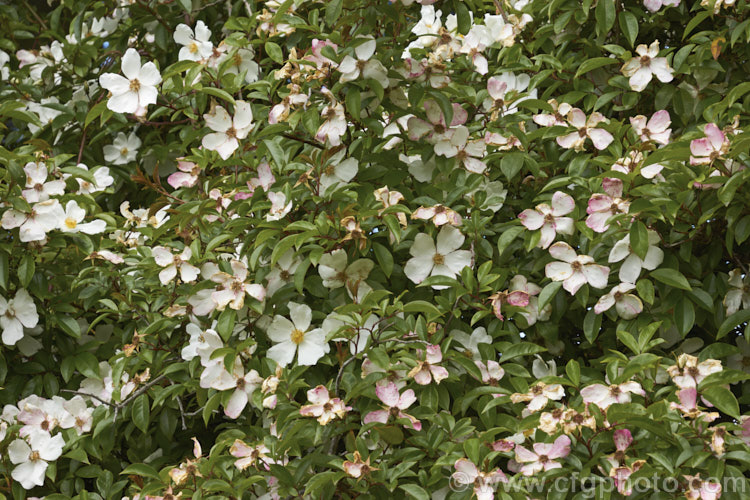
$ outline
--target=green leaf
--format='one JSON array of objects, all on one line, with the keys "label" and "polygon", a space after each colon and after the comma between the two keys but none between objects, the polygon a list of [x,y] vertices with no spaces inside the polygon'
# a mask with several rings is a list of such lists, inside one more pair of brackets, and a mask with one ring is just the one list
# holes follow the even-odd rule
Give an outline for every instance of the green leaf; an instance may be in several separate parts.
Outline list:
[{"label": "green leaf", "polygon": [[148,431],[150,412],[148,394],[142,394],[136,398],[132,404],[132,415],[133,423],[144,433]]},{"label": "green leaf", "polygon": [[69,316],[65,315],[55,315],[55,319],[57,323],[64,332],[72,337],[77,339],[81,337],[81,331],[80,326],[77,321]]},{"label": "green leaf", "polygon": [[4,252],[0,252],[0,287],[7,291],[7,287],[9,275],[9,258],[8,254]]},{"label": "green leaf", "polygon": [[639,258],[645,259],[648,249],[648,234],[646,226],[641,221],[635,221],[632,225],[630,231],[630,246]]},{"label": "green leaf", "polygon": [[200,92],[216,97],[230,103],[233,105],[235,104],[234,98],[226,91],[218,88],[212,87],[203,87]]},{"label": "green leaf", "polygon": [[439,286],[452,287],[458,287],[458,281],[454,278],[446,276],[440,275],[435,275],[430,277],[429,277],[417,285],[417,287]]},{"label": "green leaf", "polygon": [[511,153],[506,155],[501,159],[500,168],[502,172],[510,182],[517,175],[524,165],[525,153]]},{"label": "green leaf", "polygon": [[584,335],[589,343],[593,344],[597,337],[601,328],[602,320],[602,315],[595,312],[593,308],[589,310],[584,318],[583,327]]},{"label": "green leaf", "polygon": [[683,33],[682,39],[684,40],[692,30],[711,15],[712,11],[702,11],[693,16],[691,20],[688,23]]},{"label": "green leaf", "polygon": [[107,100],[104,99],[98,103],[89,110],[85,118],[84,124],[84,128],[88,127],[90,123],[101,115],[107,108]]},{"label": "green leaf", "polygon": [[581,64],[578,69],[574,77],[574,78],[598,68],[605,66],[619,63],[619,60],[608,57],[598,57],[596,58],[588,59]]},{"label": "green leaf", "polygon": [[359,89],[353,86],[352,86],[347,90],[346,97],[346,108],[351,117],[358,121],[360,120],[361,112],[361,97]]},{"label": "green leaf", "polygon": [[386,277],[390,278],[394,265],[394,260],[392,255],[388,249],[383,245],[379,243],[373,243],[372,247],[381,270],[382,270]]},{"label": "green leaf", "polygon": [[722,412],[734,418],[739,419],[740,415],[739,405],[737,400],[733,393],[727,388],[720,386],[713,386],[701,392],[702,396]]},{"label": "green leaf", "polygon": [[738,189],[746,180],[748,176],[748,170],[743,170],[732,175],[727,182],[723,184],[718,193],[719,200],[726,206],[728,206],[734,198],[735,194]]},{"label": "green leaf", "polygon": [[75,366],[78,371],[86,377],[91,378],[100,379],[101,377],[99,367],[99,360],[92,353],[84,351],[76,355],[75,360]]},{"label": "green leaf", "polygon": [[639,29],[638,24],[638,20],[635,15],[628,11],[621,11],[618,17],[620,28],[627,39],[631,47],[635,47],[635,41],[637,37]]},{"label": "green leaf", "polygon": [[430,90],[429,93],[431,97],[435,100],[441,110],[446,124],[450,125],[452,121],[453,117],[453,106],[451,102],[448,98],[443,92],[439,92],[434,90]]},{"label": "green leaf", "polygon": [[511,359],[521,356],[527,356],[546,351],[547,349],[531,342],[520,342],[512,345],[501,352],[501,361],[504,363]]},{"label": "green leaf", "polygon": [[716,338],[718,340],[725,336],[739,325],[750,321],[750,309],[743,309],[733,314],[724,320],[717,331]]},{"label": "green leaf", "polygon": [[498,239],[497,245],[499,254],[499,256],[502,256],[505,250],[520,234],[524,232],[525,228],[521,226],[512,226],[502,232],[502,233]]},{"label": "green leaf", "polygon": [[644,278],[637,281],[636,285],[636,289],[640,298],[645,302],[649,304],[653,304],[655,297],[655,292],[653,284],[650,280]]},{"label": "green leaf", "polygon": [[628,332],[624,330],[618,330],[616,333],[617,338],[627,347],[635,354],[639,354],[640,350],[638,344],[633,336]]},{"label": "green leaf", "polygon": [[32,281],[35,270],[35,257],[31,254],[27,254],[22,256],[19,264],[17,270],[17,274],[21,287],[27,288]]},{"label": "green leaf", "polygon": [[614,25],[616,12],[615,7],[615,0],[598,0],[595,10],[596,28],[597,33],[601,35],[609,32]]},{"label": "green leaf", "polygon": [[674,310],[674,314],[675,324],[678,330],[683,337],[692,329],[695,321],[695,311],[692,303],[688,298],[683,296],[683,298],[676,303]]},{"label": "green leaf", "polygon": [[136,464],[132,464],[125,468],[124,470],[120,472],[120,475],[133,475],[145,477],[149,477],[158,480],[159,478],[158,472],[152,466],[142,463],[138,463]]},{"label": "green leaf", "polygon": [[343,0],[331,0],[327,2],[325,13],[325,21],[328,26],[331,27],[335,24],[339,17],[342,11],[343,4]]},{"label": "green leaf", "polygon": [[276,43],[268,40],[265,44],[265,49],[266,53],[273,61],[282,64],[284,59],[283,56],[283,52],[280,46]]},{"label": "green leaf", "polygon": [[541,291],[539,295],[538,304],[538,310],[541,310],[548,304],[561,288],[563,283],[560,281],[553,281],[545,286]]},{"label": "green leaf", "polygon": [[469,10],[464,2],[458,2],[455,4],[456,10],[457,20],[457,24],[458,32],[463,35],[467,34],[471,28],[472,24],[471,15]]},{"label": "green leaf", "polygon": [[570,359],[566,366],[566,373],[569,379],[573,384],[573,385],[577,387],[580,382],[580,366],[579,362],[574,359]]},{"label": "green leaf", "polygon": [[710,374],[703,379],[699,385],[698,390],[702,391],[707,388],[716,385],[724,386],[738,383],[750,379],[750,374],[738,370],[728,369],[721,370],[723,371]]},{"label": "green leaf", "polygon": [[421,300],[417,300],[404,304],[403,308],[403,312],[408,313],[418,313],[426,315],[441,316],[442,313],[436,306],[429,302]]},{"label": "green leaf", "polygon": [[230,338],[233,332],[237,317],[237,313],[236,310],[229,308],[225,308],[220,314],[218,320],[216,330],[225,342]]},{"label": "green leaf", "polygon": [[430,500],[430,497],[426,490],[419,486],[415,484],[403,484],[398,487],[408,494],[409,498],[413,498],[417,500]]},{"label": "green leaf", "polygon": [[673,287],[689,291],[692,289],[686,278],[678,270],[667,268],[663,268],[652,271],[650,274],[656,280]]}]

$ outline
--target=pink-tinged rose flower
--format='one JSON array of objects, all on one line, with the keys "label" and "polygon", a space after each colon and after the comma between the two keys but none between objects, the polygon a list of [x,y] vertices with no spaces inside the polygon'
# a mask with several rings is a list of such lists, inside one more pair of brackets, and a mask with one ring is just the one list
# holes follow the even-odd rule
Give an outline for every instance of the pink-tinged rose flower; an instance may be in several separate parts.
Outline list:
[{"label": "pink-tinged rose flower", "polygon": [[265,192],[269,192],[270,188],[275,182],[276,180],[273,174],[270,165],[266,162],[259,164],[257,170],[257,176],[250,179],[247,184],[250,189],[251,196],[257,188],[261,187]]},{"label": "pink-tinged rose flower", "polygon": [[573,108],[570,104],[566,103],[558,104],[555,99],[551,99],[547,101],[553,109],[553,112],[549,114],[541,114],[533,115],[533,121],[539,125],[544,127],[557,126],[566,126],[567,122],[565,117],[570,113]]},{"label": "pink-tinged rose flower", "polygon": [[613,384],[608,386],[601,384],[594,384],[581,389],[581,396],[583,397],[584,403],[588,404],[592,403],[605,410],[614,403],[629,403],[631,400],[631,393],[636,394],[641,396],[645,396],[645,392],[639,383],[631,381],[620,384]]},{"label": "pink-tinged rose flower", "polygon": [[368,413],[364,418],[364,424],[375,422],[386,424],[391,416],[395,419],[408,419],[412,428],[417,431],[421,431],[421,421],[403,412],[408,408],[416,401],[416,397],[412,389],[408,389],[399,395],[399,390],[395,383],[389,382],[385,385],[377,385],[375,391],[377,396],[385,406],[385,410],[378,410]]},{"label": "pink-tinged rose flower", "polygon": [[676,7],[680,5],[680,0],[644,0],[644,5],[650,12],[654,12],[658,11],[662,7],[666,7],[671,6]]},{"label": "pink-tinged rose flower", "polygon": [[516,443],[510,440],[505,439],[501,439],[492,443],[490,447],[495,451],[504,452],[508,452],[512,451],[515,447]]},{"label": "pink-tinged rose flower", "polygon": [[311,404],[300,407],[300,415],[305,416],[316,417],[320,425],[325,425],[335,418],[343,419],[346,413],[353,408],[345,405],[341,399],[337,398],[330,398],[329,393],[326,387],[321,385],[307,391],[308,400]]},{"label": "pink-tinged rose flower", "polygon": [[683,353],[678,358],[676,364],[669,367],[667,371],[672,378],[674,382],[680,389],[695,388],[710,374],[722,371],[722,366],[721,361],[713,359],[708,359],[698,363],[698,357]]},{"label": "pink-tinged rose flower", "polygon": [[257,300],[262,302],[265,298],[266,290],[262,285],[247,282],[248,272],[246,263],[236,260],[232,260],[231,265],[233,271],[232,275],[222,272],[218,272],[212,275],[210,279],[221,286],[218,289],[212,292],[212,298],[216,304],[218,310],[223,310],[228,305],[233,309],[238,310],[242,308],[244,304],[245,294],[249,295]]},{"label": "pink-tinged rose flower", "polygon": [[476,366],[479,368],[482,376],[482,382],[491,386],[497,386],[499,381],[503,378],[505,371],[496,361],[490,360],[486,362],[486,364],[480,361],[475,361]]},{"label": "pink-tinged rose flower", "polygon": [[545,321],[549,319],[552,311],[552,307],[549,303],[540,311],[538,305],[538,296],[541,291],[541,287],[534,283],[529,282],[525,276],[521,275],[516,275],[511,279],[509,289],[511,291],[522,291],[528,294],[529,298],[529,302],[524,311],[520,312],[520,315],[525,318],[529,326],[533,325],[538,321]]},{"label": "pink-tinged rose flower", "polygon": [[244,470],[253,465],[260,464],[267,470],[269,465],[276,463],[268,455],[272,452],[262,443],[255,446],[250,446],[237,438],[230,448],[230,454],[236,458],[235,465],[239,470]]},{"label": "pink-tinged rose flower", "polygon": [[519,445],[515,447],[515,460],[519,463],[523,464],[520,469],[521,473],[526,476],[532,476],[540,472],[563,467],[557,460],[566,457],[570,452],[570,446],[571,442],[569,436],[563,435],[557,438],[553,443],[533,443],[533,452],[524,447]]},{"label": "pink-tinged rose flower", "polygon": [[568,217],[563,217],[575,209],[575,202],[572,197],[562,192],[558,191],[552,196],[551,205],[544,203],[537,205],[535,209],[527,209],[519,214],[519,218],[522,224],[529,230],[541,230],[541,236],[537,246],[546,249],[551,245],[558,233],[568,235],[572,235],[574,231],[574,222],[572,218]]},{"label": "pink-tinged rose flower", "polygon": [[439,204],[431,207],[427,207],[421,206],[411,214],[411,219],[428,220],[432,220],[435,226],[439,227],[445,224],[450,224],[456,226],[460,226],[462,221],[461,216],[453,210],[443,205]]},{"label": "pink-tinged rose flower", "polygon": [[442,353],[439,345],[428,345],[426,348],[424,361],[418,361],[416,366],[408,373],[408,377],[412,377],[419,385],[429,385],[434,377],[435,383],[439,384],[443,379],[447,378],[449,374],[446,368],[437,365],[442,361]]},{"label": "pink-tinged rose flower", "polygon": [[635,285],[631,283],[622,283],[614,287],[611,291],[601,297],[595,305],[594,310],[596,314],[600,314],[614,306],[617,312],[620,317],[627,320],[632,319],[642,312],[643,308],[642,301],[634,294],[628,293],[635,289]]},{"label": "pink-tinged rose flower", "polygon": [[687,489],[684,496],[689,500],[716,500],[721,497],[722,487],[719,483],[707,481],[702,481],[699,473],[694,476],[690,475],[684,475],[683,477],[687,482]]},{"label": "pink-tinged rose flower", "polygon": [[510,396],[511,402],[515,403],[524,402],[529,402],[525,411],[528,414],[533,413],[541,410],[545,408],[550,399],[558,401],[564,397],[565,393],[564,388],[559,384],[554,384],[548,385],[542,382],[537,382],[525,393],[515,393]]},{"label": "pink-tinged rose flower", "polygon": [[660,81],[664,83],[672,81],[673,77],[673,69],[669,67],[666,57],[657,57],[659,52],[659,41],[657,40],[647,47],[645,44],[637,45],[636,50],[637,56],[632,58],[622,66],[621,71],[628,78],[631,89],[637,92],[643,91],[654,76]]},{"label": "pink-tinged rose flower", "polygon": [[602,288],[606,287],[609,271],[608,267],[595,264],[594,259],[587,255],[577,255],[574,249],[565,242],[557,242],[549,248],[550,255],[559,261],[548,263],[545,268],[545,275],[553,281],[563,281],[563,288],[573,295],[586,283],[595,288]]},{"label": "pink-tinged rose flower", "polygon": [[630,202],[621,198],[622,194],[622,181],[618,179],[605,178],[603,184],[606,194],[599,193],[592,195],[588,203],[586,225],[596,232],[601,233],[606,231],[609,227],[608,221],[610,217],[614,216],[621,213],[628,213]]},{"label": "pink-tinged rose flower", "polygon": [[487,166],[482,160],[485,155],[486,149],[486,145],[483,139],[473,140],[469,140],[469,131],[467,127],[461,125],[452,130],[442,139],[436,143],[434,149],[436,154],[442,156],[449,158],[456,158],[460,166],[462,166],[468,171],[472,173],[481,174],[486,170]]},{"label": "pink-tinged rose flower", "polygon": [[506,483],[508,480],[505,474],[498,468],[488,472],[480,472],[474,463],[462,458],[456,461],[454,465],[456,471],[452,476],[453,480],[460,484],[473,485],[473,490],[478,500],[490,500],[494,499],[494,485],[500,482]]},{"label": "pink-tinged rose flower", "polygon": [[643,154],[639,151],[631,150],[628,155],[619,159],[611,166],[611,170],[621,172],[625,174],[629,174],[636,171],[642,176],[647,179],[655,179],[654,182],[665,180],[661,173],[664,168],[661,164],[655,163],[645,166],[639,169],[639,166],[644,160]]},{"label": "pink-tinged rose flower", "polygon": [[730,143],[725,134],[713,123],[709,123],[705,125],[704,130],[706,137],[698,139],[692,140],[690,146],[691,155],[690,160],[690,165],[702,165],[712,163],[714,160],[722,158],[729,150]]},{"label": "pink-tinged rose flower", "polygon": [[363,461],[359,451],[354,451],[354,461],[343,461],[343,468],[348,475],[357,479],[367,475],[372,471],[380,469],[370,466],[370,457]]},{"label": "pink-tinged rose flower", "polygon": [[619,273],[619,277],[621,281],[629,283],[635,283],[639,276],[642,269],[653,270],[660,266],[664,258],[664,254],[662,250],[656,246],[660,241],[659,235],[654,231],[648,229],[648,246],[645,258],[641,259],[638,255],[634,253],[630,245],[630,236],[627,235],[615,244],[610,252],[608,260],[610,263],[623,261]]},{"label": "pink-tinged rose flower", "polygon": [[493,311],[496,317],[501,320],[504,320],[501,310],[502,304],[506,303],[512,306],[521,307],[529,306],[529,293],[520,290],[516,291],[507,291],[497,292],[489,297],[492,305]]},{"label": "pink-tinged rose flower", "polygon": [[453,116],[449,127],[439,106],[434,100],[428,100],[423,104],[426,112],[427,121],[417,117],[410,118],[407,123],[408,133],[410,140],[417,141],[426,135],[426,140],[433,144],[446,138],[450,139],[451,127],[455,127],[464,124],[468,117],[468,113],[457,103],[453,103]]},{"label": "pink-tinged rose flower", "polygon": [[692,420],[701,420],[709,423],[719,418],[719,414],[716,412],[705,412],[699,409],[697,405],[697,397],[698,395],[696,387],[682,389],[677,392],[679,403],[671,402],[670,407],[671,409],[680,411],[683,415],[683,416]]},{"label": "pink-tinged rose flower", "polygon": [[668,144],[671,132],[670,126],[671,120],[668,110],[660,110],[653,114],[650,119],[643,115],[639,115],[630,118],[630,122],[634,130],[642,142],[653,142],[664,145]]},{"label": "pink-tinged rose flower", "polygon": [[196,184],[201,171],[201,167],[194,163],[183,159],[178,159],[177,169],[180,171],[172,173],[168,178],[167,181],[173,188],[177,189],[183,187],[192,187]]},{"label": "pink-tinged rose flower", "polygon": [[586,138],[590,138],[595,148],[599,150],[605,149],[611,144],[614,139],[612,135],[607,131],[601,128],[597,128],[598,124],[609,121],[600,113],[594,111],[587,120],[583,111],[578,108],[572,108],[568,113],[566,117],[567,125],[576,129],[576,131],[563,136],[559,136],[556,140],[558,145],[566,149],[574,149],[578,151],[582,150],[585,142]]},{"label": "pink-tinged rose flower", "polygon": [[610,471],[609,476],[613,479],[618,492],[622,495],[629,496],[632,494],[632,486],[629,481],[631,475],[642,467],[647,462],[644,460],[636,460],[629,466],[622,465],[613,467]]}]

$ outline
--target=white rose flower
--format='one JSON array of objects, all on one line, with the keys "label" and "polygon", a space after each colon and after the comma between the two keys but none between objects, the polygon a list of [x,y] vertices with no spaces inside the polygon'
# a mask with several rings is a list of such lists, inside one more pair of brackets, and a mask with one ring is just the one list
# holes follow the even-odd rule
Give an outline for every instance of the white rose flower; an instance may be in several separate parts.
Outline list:
[{"label": "white rose flower", "polygon": [[[437,236],[437,246],[431,237],[424,232],[417,235],[410,250],[411,257],[404,267],[404,271],[407,277],[415,283],[420,283],[430,276],[442,275],[453,278],[460,273],[463,268],[471,265],[472,256],[469,250],[457,250],[463,245],[465,237],[458,229],[449,225],[442,227]],[[434,289],[443,289],[448,287],[433,285]]]},{"label": "white rose flower", "polygon": [[267,350],[267,356],[284,367],[291,363],[297,353],[298,364],[308,366],[315,365],[330,349],[322,329],[318,328],[309,330],[311,324],[312,314],[311,310],[307,305],[290,302],[289,305],[291,321],[283,316],[276,315],[267,330],[268,337],[276,344]]},{"label": "white rose flower", "polygon": [[99,82],[102,87],[110,91],[112,95],[107,102],[108,109],[120,113],[131,113],[144,114],[148,105],[156,103],[158,92],[156,87],[161,81],[161,75],[153,62],[148,62],[142,66],[140,56],[135,49],[129,47],[122,59],[121,66],[124,76],[112,73],[105,73],[100,76]]}]

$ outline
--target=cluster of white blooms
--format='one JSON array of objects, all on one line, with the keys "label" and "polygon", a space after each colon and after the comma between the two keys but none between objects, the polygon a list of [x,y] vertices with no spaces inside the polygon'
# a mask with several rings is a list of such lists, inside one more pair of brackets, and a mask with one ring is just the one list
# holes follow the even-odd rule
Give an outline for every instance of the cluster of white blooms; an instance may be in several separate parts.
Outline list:
[{"label": "cluster of white blooms", "polygon": [[10,426],[19,426],[18,433],[8,447],[8,458],[14,466],[10,476],[27,490],[44,484],[45,476],[49,463],[56,460],[61,456],[66,443],[66,438],[72,436],[62,431],[73,428],[78,436],[91,431],[93,420],[93,408],[88,407],[84,397],[78,395],[68,400],[56,396],[51,399],[46,399],[35,395],[20,400],[16,405],[6,405],[0,415],[0,440],[4,440]]}]

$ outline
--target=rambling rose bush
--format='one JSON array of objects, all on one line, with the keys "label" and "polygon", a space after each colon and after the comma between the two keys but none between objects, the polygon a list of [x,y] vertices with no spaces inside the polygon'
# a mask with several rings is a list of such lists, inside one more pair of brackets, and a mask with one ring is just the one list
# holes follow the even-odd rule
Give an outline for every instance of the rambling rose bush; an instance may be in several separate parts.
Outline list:
[{"label": "rambling rose bush", "polygon": [[0,4],[0,497],[61,499],[294,498],[540,499],[545,498],[744,499],[750,497],[750,168],[750,85],[747,81],[750,5],[735,0],[225,0],[25,0]]}]

